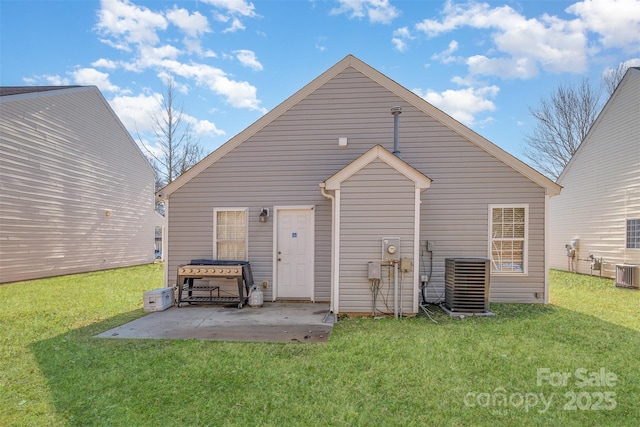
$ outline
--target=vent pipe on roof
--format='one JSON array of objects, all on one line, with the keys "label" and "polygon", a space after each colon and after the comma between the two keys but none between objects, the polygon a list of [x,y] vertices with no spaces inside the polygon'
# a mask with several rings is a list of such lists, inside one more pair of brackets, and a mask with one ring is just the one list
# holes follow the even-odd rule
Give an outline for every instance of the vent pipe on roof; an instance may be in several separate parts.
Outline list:
[{"label": "vent pipe on roof", "polygon": [[399,116],[401,113],[401,107],[399,106],[395,106],[391,108],[391,113],[394,117],[394,149],[393,154],[398,157],[400,157],[400,153],[398,145],[399,125]]}]

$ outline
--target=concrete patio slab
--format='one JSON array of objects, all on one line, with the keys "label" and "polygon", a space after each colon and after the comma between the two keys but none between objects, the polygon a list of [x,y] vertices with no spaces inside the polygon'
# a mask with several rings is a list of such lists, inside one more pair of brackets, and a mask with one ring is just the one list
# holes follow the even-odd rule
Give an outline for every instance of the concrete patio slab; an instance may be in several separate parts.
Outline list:
[{"label": "concrete patio slab", "polygon": [[232,341],[285,342],[322,342],[327,340],[335,321],[335,315],[330,313],[328,304],[314,303],[266,303],[256,308],[246,306],[240,310],[235,306],[203,305],[189,305],[178,308],[174,306],[164,311],[154,312],[126,324],[99,334],[97,338],[118,338],[175,339],[190,339]]}]

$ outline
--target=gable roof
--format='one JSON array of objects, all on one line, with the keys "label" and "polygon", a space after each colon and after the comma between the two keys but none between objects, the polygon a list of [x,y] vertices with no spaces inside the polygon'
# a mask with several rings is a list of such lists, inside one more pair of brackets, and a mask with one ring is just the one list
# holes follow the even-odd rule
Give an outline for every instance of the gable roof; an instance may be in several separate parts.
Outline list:
[{"label": "gable roof", "polygon": [[609,111],[619,95],[625,83],[632,78],[640,78],[640,67],[630,67],[626,72],[614,91],[598,115],[598,116],[583,139],[575,152],[557,179],[558,184],[562,181],[566,174],[573,166],[576,160],[580,156],[586,141],[590,140],[590,136],[600,124]]},{"label": "gable roof", "polygon": [[481,136],[443,112],[427,102],[423,99],[352,55],[347,56],[305,86],[213,152],[180,176],[174,181],[158,192],[159,197],[163,198],[174,192],[221,158],[279,117],[287,111],[347,68],[351,67],[365,75],[375,82],[410,104],[476,145],[483,150],[545,189],[548,195],[559,195],[561,187],[543,175]]},{"label": "gable roof", "polygon": [[417,189],[423,190],[430,187],[431,180],[423,174],[390,152],[380,145],[376,145],[365,153],[322,183],[321,186],[328,190],[336,190],[340,188],[340,184],[349,178],[376,159],[379,159],[415,183]]},{"label": "gable roof", "polygon": [[29,93],[43,92],[48,91],[64,89],[80,87],[82,86],[74,86],[4,86],[0,87],[0,97],[4,96],[8,96]]}]

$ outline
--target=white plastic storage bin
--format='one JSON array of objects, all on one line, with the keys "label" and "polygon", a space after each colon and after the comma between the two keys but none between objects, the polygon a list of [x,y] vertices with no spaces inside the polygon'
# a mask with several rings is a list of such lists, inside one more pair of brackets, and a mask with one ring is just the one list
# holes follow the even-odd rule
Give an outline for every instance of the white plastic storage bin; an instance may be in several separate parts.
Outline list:
[{"label": "white plastic storage bin", "polygon": [[144,294],[144,311],[150,312],[155,311],[161,311],[165,310],[173,305],[174,299],[174,292],[172,287],[166,287],[149,291]]}]

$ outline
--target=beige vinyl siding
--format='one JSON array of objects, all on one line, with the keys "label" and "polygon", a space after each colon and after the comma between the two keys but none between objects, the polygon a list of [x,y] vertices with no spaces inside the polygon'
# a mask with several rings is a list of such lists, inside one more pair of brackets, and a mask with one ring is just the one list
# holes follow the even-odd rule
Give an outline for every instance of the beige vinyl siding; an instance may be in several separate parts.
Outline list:
[{"label": "beige vinyl siding", "polygon": [[[529,204],[529,232],[528,245],[525,249],[528,262],[528,275],[503,276],[493,275],[491,279],[491,300],[495,302],[544,302],[534,294],[544,292],[544,213],[545,191],[527,179],[463,140],[451,141],[447,144],[451,149],[449,156],[436,159],[428,155],[423,158],[429,160],[425,165],[412,164],[433,180],[431,187],[422,195],[421,224],[421,241],[430,240],[434,242],[434,262],[431,282],[428,287],[428,299],[437,300],[444,297],[444,259],[450,257],[480,257],[489,258],[488,247],[489,230],[488,205],[493,204]],[[425,253],[423,274],[429,273],[429,256]]]},{"label": "beige vinyl siding", "polygon": [[[492,281],[492,298],[497,301],[543,302],[533,295],[544,290],[544,210],[545,190],[496,158],[353,68],[348,67],[270,122],[180,187],[170,195],[168,267],[170,280],[175,281],[176,266],[193,258],[212,255],[212,213],[215,206],[249,206],[249,257],[256,282],[272,279],[273,222],[258,223],[258,215],[262,207],[294,205],[316,205],[315,290],[316,300],[330,300],[331,266],[331,202],[322,196],[318,185],[378,144],[393,152],[393,117],[390,113],[391,106],[402,105],[400,120],[400,150],[402,159],[434,181],[422,195],[420,240],[435,240],[434,267],[434,285],[441,290],[444,284],[444,257],[488,256],[488,204],[529,204],[529,274],[525,277],[503,277]],[[339,137],[348,137],[348,147],[338,148]],[[366,264],[361,271],[366,283]],[[264,295],[270,299],[270,288]],[[406,227],[412,231],[413,222]]]},{"label": "beige vinyl siding", "polygon": [[626,219],[640,218],[640,70],[629,71],[603,110],[569,165],[557,182],[564,187],[561,195],[551,199],[551,228],[549,252],[551,268],[568,270],[568,262],[565,245],[575,238],[579,239],[576,264],[578,272],[587,274],[591,273],[589,255],[604,259],[603,276],[614,277],[616,263],[640,264],[640,249],[625,249]]},{"label": "beige vinyl siding", "polygon": [[[414,240],[415,183],[405,177],[382,161],[378,160],[371,163],[342,183],[340,193],[340,312],[371,312],[372,304],[367,262],[372,261],[382,261],[382,239],[386,237],[400,237],[400,257],[413,260]],[[386,297],[388,309],[385,305],[382,297],[378,298],[377,309],[383,312],[393,312],[393,279],[390,279],[387,268],[383,268],[382,294]],[[408,313],[413,311],[413,273],[407,273],[404,282],[402,304],[402,311]]]},{"label": "beige vinyl siding", "polygon": [[148,263],[154,260],[154,226],[162,224],[162,219],[154,211],[154,177],[153,170],[96,88],[83,87],[1,98],[0,128],[2,132],[0,147],[0,282],[8,282]]}]

